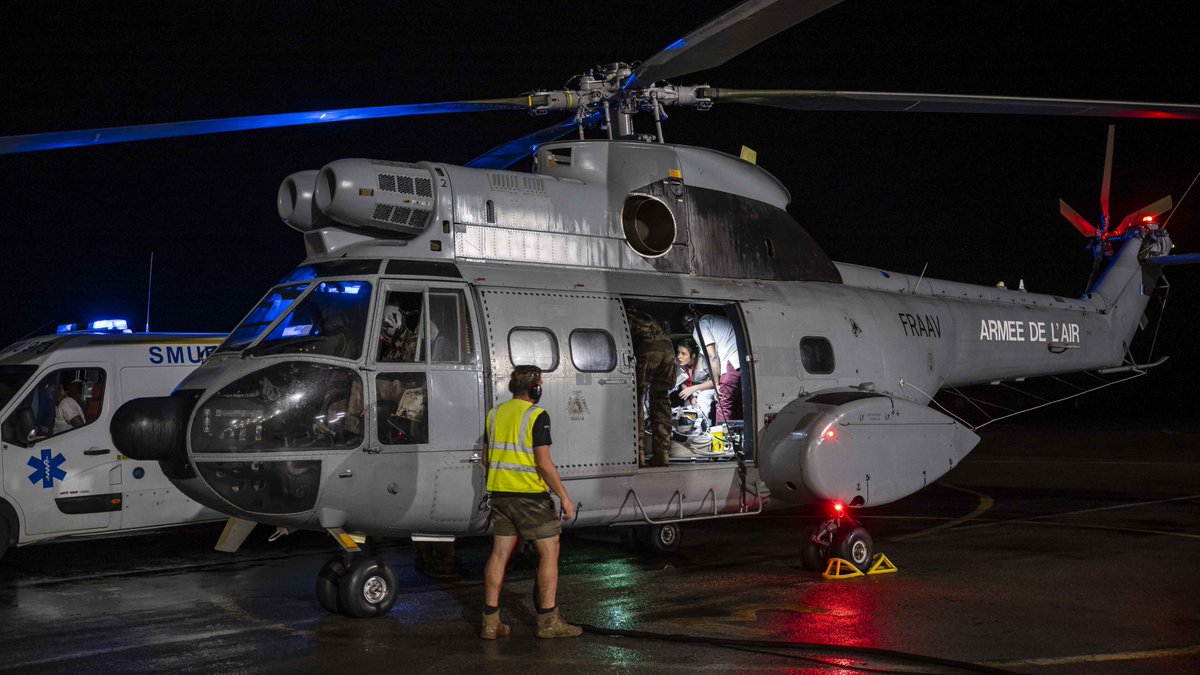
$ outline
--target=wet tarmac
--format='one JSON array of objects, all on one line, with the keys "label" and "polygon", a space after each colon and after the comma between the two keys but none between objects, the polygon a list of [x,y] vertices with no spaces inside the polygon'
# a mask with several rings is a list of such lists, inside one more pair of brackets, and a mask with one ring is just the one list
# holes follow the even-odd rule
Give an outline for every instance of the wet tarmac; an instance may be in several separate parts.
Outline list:
[{"label": "wet tarmac", "polygon": [[[576,531],[565,537],[559,603],[567,618],[601,628],[654,634],[620,638],[591,632],[575,640],[539,640],[533,636],[532,560],[518,560],[510,573],[501,609],[515,634],[492,644],[475,637],[482,593],[481,572],[489,543],[481,539],[459,541],[460,577],[441,581],[416,572],[410,542],[383,542],[377,551],[397,569],[402,596],[389,616],[361,621],[324,613],[313,596],[315,574],[333,550],[326,536],[302,532],[269,544],[263,527],[235,557],[210,550],[220,528],[209,526],[144,537],[36,546],[13,551],[0,561],[0,669],[19,672],[670,672],[966,672],[965,666],[1037,673],[1200,672],[1200,429],[1088,430],[1007,428],[988,430],[980,447],[941,482],[907,500],[861,515],[878,546],[900,569],[899,573],[830,582],[800,568],[797,533],[817,512],[800,509],[686,527],[680,555],[651,559],[622,548],[614,530]],[[893,656],[855,654],[846,647],[899,651]],[[775,642],[828,644],[801,648]],[[962,669],[933,659],[960,661]]]}]

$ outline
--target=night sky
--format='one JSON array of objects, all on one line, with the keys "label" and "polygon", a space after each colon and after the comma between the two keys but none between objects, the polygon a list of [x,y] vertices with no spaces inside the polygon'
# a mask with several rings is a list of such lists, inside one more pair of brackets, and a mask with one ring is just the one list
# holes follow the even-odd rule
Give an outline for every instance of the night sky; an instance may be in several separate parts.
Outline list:
[{"label": "night sky", "polygon": [[[733,3],[709,2],[507,3],[9,3],[0,30],[0,135],[346,107],[511,96],[537,88],[554,88],[594,64],[644,59]],[[496,144],[547,125],[555,118],[532,119],[521,113],[475,113],[297,127],[0,157],[0,223],[3,233],[0,344],[52,324],[120,315],[143,327],[149,256],[155,255],[151,329],[229,331],[261,295],[304,256],[300,235],[279,222],[273,200],[284,176],[347,156],[463,163]],[[799,113],[729,104],[704,113],[674,109],[666,128],[668,141],[712,147],[735,155],[744,143],[792,191],[791,211],[835,259],[914,273],[975,283],[1024,282],[1029,290],[1078,296],[1092,264],[1082,238],[1058,214],[1058,196],[1096,223],[1106,127],[1105,120],[865,113]],[[796,88],[930,92],[1200,103],[1200,13],[1193,2],[1105,2],[1025,0],[920,1],[849,0],[713,70],[677,80],[738,88]],[[1120,121],[1118,125],[1111,207],[1115,219],[1167,193],[1179,199],[1200,169],[1200,122]],[[1200,369],[1188,323],[1200,304],[1200,269],[1169,271],[1173,291],[1158,351],[1171,354],[1170,372],[1144,379],[1104,405],[1130,400],[1185,410],[1183,388]],[[1173,216],[1170,227],[1179,252],[1200,251],[1200,191],[1198,186]]]}]

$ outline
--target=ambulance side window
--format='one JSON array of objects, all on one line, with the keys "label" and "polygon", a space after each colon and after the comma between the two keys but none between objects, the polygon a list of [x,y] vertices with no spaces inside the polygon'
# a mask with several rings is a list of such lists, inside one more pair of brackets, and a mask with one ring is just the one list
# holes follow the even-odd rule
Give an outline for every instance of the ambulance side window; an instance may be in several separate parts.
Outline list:
[{"label": "ambulance side window", "polygon": [[68,368],[54,371],[44,376],[3,423],[1,434],[4,442],[24,447],[28,447],[45,439],[72,431],[96,421],[103,413],[105,400],[106,372],[99,368]]},{"label": "ambulance side window", "polygon": [[426,399],[427,387],[427,377],[425,373],[406,372],[381,374],[376,378],[378,435],[380,442],[386,445],[407,445],[428,443],[428,423]]}]

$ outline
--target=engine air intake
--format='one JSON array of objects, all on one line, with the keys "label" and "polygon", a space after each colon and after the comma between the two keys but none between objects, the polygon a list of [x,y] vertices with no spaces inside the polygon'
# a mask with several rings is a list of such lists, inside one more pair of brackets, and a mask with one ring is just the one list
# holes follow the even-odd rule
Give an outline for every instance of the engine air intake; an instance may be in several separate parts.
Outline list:
[{"label": "engine air intake", "polygon": [[674,215],[664,203],[649,195],[631,194],[626,198],[621,213],[623,232],[628,243],[640,255],[651,258],[659,257],[667,253],[674,242],[676,234],[676,225]]}]

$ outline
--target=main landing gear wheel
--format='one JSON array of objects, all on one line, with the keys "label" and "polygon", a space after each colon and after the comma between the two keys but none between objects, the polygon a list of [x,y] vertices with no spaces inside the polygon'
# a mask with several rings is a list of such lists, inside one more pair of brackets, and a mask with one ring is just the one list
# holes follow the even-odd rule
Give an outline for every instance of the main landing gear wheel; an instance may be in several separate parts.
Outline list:
[{"label": "main landing gear wheel", "polygon": [[342,555],[337,555],[326,562],[318,573],[316,585],[316,594],[318,601],[322,608],[331,613],[341,613],[338,601],[339,592],[338,585],[340,580],[348,570]]},{"label": "main landing gear wheel", "polygon": [[812,525],[802,530],[801,556],[803,567],[807,570],[817,572],[825,571],[830,555],[830,542],[822,542],[817,540],[818,534],[821,530],[821,525]]},{"label": "main landing gear wheel", "polygon": [[840,528],[834,536],[831,555],[847,560],[864,573],[868,571],[873,555],[873,541],[866,529],[861,527],[854,527],[850,528]]},{"label": "main landing gear wheel", "polygon": [[316,589],[318,601],[325,610],[357,618],[368,618],[388,614],[398,598],[397,578],[393,569],[380,558],[358,555],[352,556],[348,562],[340,555],[328,561],[319,572]]},{"label": "main landing gear wheel", "polygon": [[656,554],[665,555],[676,553],[681,545],[681,530],[678,524],[670,523],[647,526],[640,532],[643,544],[649,551]]}]

